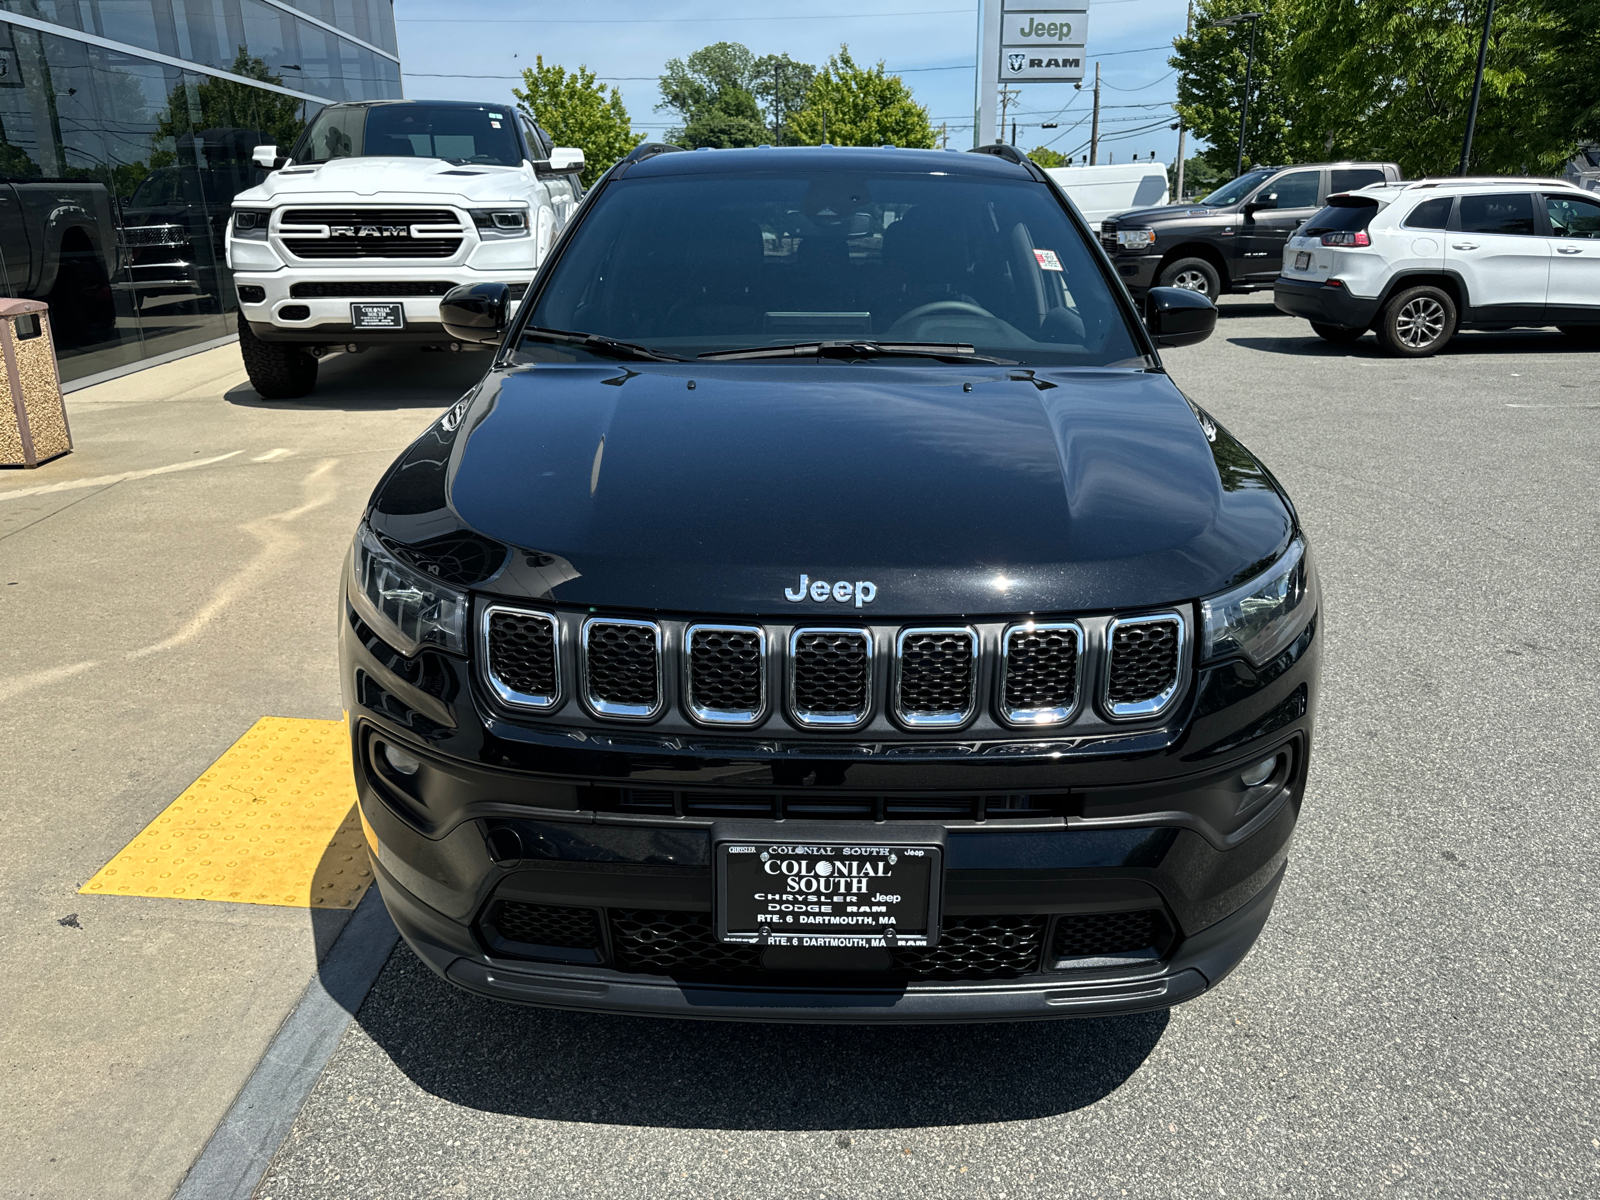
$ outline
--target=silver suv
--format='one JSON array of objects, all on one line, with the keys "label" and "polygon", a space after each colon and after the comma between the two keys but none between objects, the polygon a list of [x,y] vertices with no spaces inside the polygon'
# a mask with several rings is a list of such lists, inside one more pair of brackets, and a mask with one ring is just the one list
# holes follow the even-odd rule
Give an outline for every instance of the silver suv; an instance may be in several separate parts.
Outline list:
[{"label": "silver suv", "polygon": [[1273,296],[1280,311],[1307,318],[1320,337],[1337,342],[1355,341],[1370,328],[1388,353],[1417,357],[1435,354],[1459,328],[1493,329],[1552,326],[1584,342],[1600,342],[1600,197],[1557,179],[1496,177],[1433,180],[1372,186],[1335,196],[1288,239]]}]

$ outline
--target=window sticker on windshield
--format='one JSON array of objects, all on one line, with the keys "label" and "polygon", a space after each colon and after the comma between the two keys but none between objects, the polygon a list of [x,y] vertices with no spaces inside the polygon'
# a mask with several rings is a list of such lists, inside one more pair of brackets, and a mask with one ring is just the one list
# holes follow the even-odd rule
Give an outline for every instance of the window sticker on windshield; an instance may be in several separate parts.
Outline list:
[{"label": "window sticker on windshield", "polygon": [[1052,250],[1035,248],[1033,252],[1041,269],[1059,272],[1065,271],[1056,252]]},{"label": "window sticker on windshield", "polygon": [[490,123],[492,129],[499,129],[502,127],[500,121],[491,119]]},{"label": "window sticker on windshield", "polygon": [[486,115],[492,120],[503,120],[503,114],[498,112],[490,112]]}]

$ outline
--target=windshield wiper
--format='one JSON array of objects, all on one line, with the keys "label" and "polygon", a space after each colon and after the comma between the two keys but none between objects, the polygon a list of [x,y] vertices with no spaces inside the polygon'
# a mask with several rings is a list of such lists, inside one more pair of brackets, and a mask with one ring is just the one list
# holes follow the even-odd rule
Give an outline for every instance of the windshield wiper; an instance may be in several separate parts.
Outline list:
[{"label": "windshield wiper", "polygon": [[869,340],[834,340],[750,347],[739,349],[702,353],[696,358],[709,361],[785,357],[820,357],[849,359],[894,356],[925,357],[947,362],[1014,365],[1015,361],[975,354],[972,344],[917,342],[881,342]]},{"label": "windshield wiper", "polygon": [[523,336],[545,341],[576,345],[602,355],[631,360],[674,362],[686,361],[682,358],[661,353],[644,346],[591,333],[567,331],[528,326],[523,330]]}]

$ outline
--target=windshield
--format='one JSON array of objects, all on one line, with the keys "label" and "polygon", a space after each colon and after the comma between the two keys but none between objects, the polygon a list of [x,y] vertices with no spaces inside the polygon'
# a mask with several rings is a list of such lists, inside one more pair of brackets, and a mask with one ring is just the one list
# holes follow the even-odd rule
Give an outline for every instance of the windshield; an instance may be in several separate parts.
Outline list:
[{"label": "windshield", "polygon": [[[1086,243],[1050,190],[1036,182],[834,170],[810,173],[622,179],[609,185],[562,255],[528,319],[531,327],[599,334],[679,357],[743,348],[814,341],[969,344],[979,353],[1028,364],[1143,365],[1139,350]],[[530,330],[522,349],[539,356],[538,335]]]},{"label": "windshield", "polygon": [[521,165],[522,153],[513,129],[513,113],[493,106],[433,106],[422,103],[367,106],[330,105],[319,113],[296,148],[295,162],[318,163],[345,157],[414,157],[507,166]]},{"label": "windshield", "polygon": [[1225,206],[1238,203],[1255,188],[1270,178],[1273,172],[1269,170],[1255,170],[1247,173],[1233,180],[1200,200],[1200,204],[1208,206]]}]

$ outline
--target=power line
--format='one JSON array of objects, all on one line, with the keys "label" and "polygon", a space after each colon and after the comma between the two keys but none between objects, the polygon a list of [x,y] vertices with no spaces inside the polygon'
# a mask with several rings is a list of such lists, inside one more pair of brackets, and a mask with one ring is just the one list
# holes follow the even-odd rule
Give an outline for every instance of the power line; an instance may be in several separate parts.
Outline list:
[{"label": "power line", "polygon": [[541,24],[564,25],[589,24],[636,24],[653,23],[680,24],[858,19],[893,19],[908,16],[959,14],[973,16],[977,10],[969,7],[934,10],[913,10],[901,12],[730,17],[686,18],[581,18],[556,19],[536,18],[398,18],[396,23],[447,23],[452,24],[483,23],[500,25],[509,24]]},{"label": "power line", "polygon": [[[404,71],[403,76],[414,78],[459,78],[520,80],[524,77],[520,74],[509,75],[477,73],[437,73]],[[954,70],[976,70],[975,64],[961,64],[952,66],[913,68],[884,68],[887,74],[899,74]],[[620,77],[595,75],[595,80],[606,82],[633,81],[659,81],[661,75]]]},{"label": "power line", "polygon": [[1150,82],[1136,87],[1122,88],[1107,84],[1103,85],[1109,89],[1130,92],[1145,90],[1161,83],[1170,78],[1178,72],[1174,69],[1163,76]]}]

